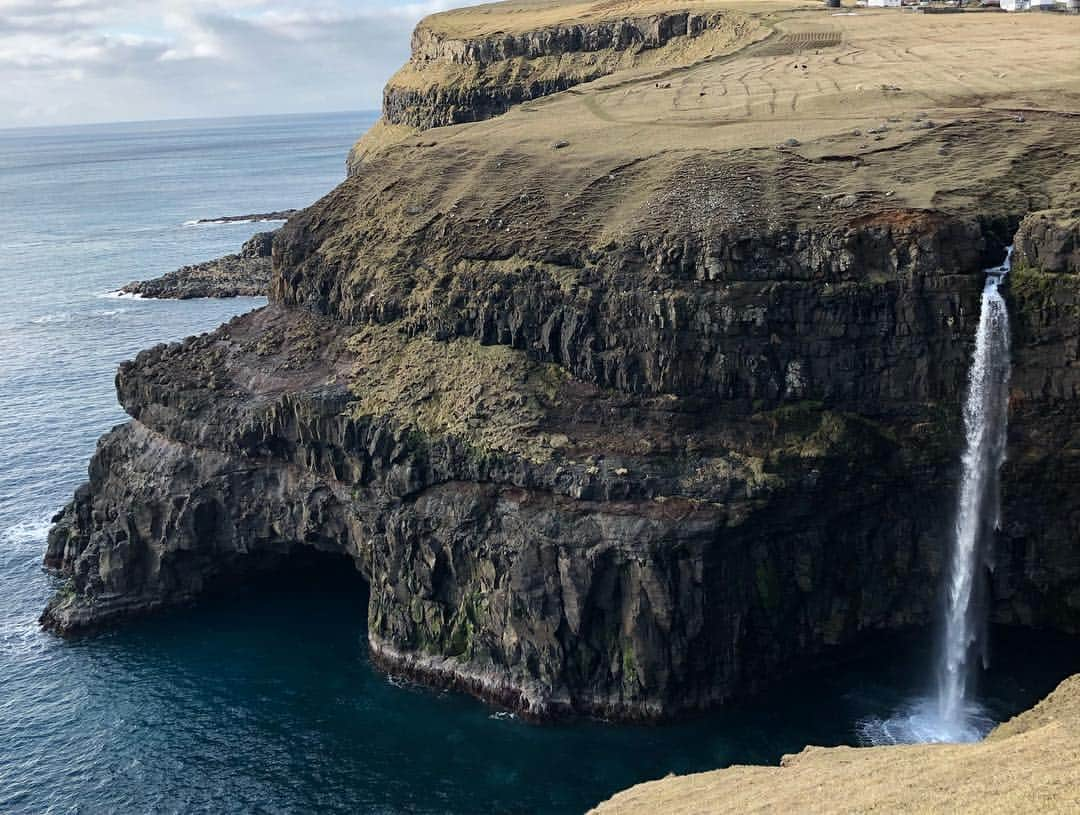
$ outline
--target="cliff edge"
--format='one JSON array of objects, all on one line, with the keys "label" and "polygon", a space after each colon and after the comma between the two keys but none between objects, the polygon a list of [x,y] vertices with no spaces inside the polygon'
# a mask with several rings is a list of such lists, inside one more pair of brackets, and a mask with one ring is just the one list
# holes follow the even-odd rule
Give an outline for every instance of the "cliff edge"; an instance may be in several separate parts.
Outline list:
[{"label": "cliff edge", "polygon": [[[283,568],[300,548],[348,555],[369,584],[368,633],[373,658],[389,670],[464,690],[535,717],[574,714],[653,719],[705,708],[753,691],[876,632],[930,622],[949,539],[964,388],[984,276],[1032,212],[1070,213],[1080,208],[1080,65],[1061,58],[1080,31],[1080,19],[1051,15],[861,13],[853,17],[767,0],[747,3],[507,3],[432,18],[422,25],[409,72],[486,71],[506,61],[525,66],[612,52],[609,74],[502,108],[477,106],[457,125],[457,79],[389,107],[390,131],[341,186],[288,222],[273,241],[270,305],[203,336],[145,351],[118,371],[117,395],[132,421],[102,438],[84,484],[51,531],[45,564],[67,580],[42,617],[47,627],[68,634],[187,602],[254,569]],[[1009,446],[991,601],[995,622],[1080,633],[1078,449],[1077,275],[1034,265],[1066,251],[1031,225],[1032,250],[1009,295],[1017,321]]]},{"label": "cliff edge", "polygon": [[522,103],[553,94],[610,74],[632,70],[660,72],[731,53],[770,33],[759,17],[717,0],[692,0],[678,5],[656,0],[632,0],[628,2],[567,2],[563,0],[530,0],[473,7],[432,15],[419,23],[412,37],[412,57],[389,81],[384,92],[382,120],[352,149],[348,163],[350,172],[359,172],[365,161],[395,143],[424,130],[493,118]]}]

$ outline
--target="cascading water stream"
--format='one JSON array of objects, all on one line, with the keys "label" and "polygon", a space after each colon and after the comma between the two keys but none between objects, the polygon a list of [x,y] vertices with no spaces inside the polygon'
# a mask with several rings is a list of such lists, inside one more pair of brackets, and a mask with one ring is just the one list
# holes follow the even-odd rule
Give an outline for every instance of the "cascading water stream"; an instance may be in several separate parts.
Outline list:
[{"label": "cascading water stream", "polygon": [[1010,370],[1010,331],[1007,307],[998,287],[1011,267],[1011,249],[1003,267],[989,271],[982,296],[980,319],[964,408],[965,446],[962,462],[962,478],[957,504],[954,541],[947,587],[945,618],[939,656],[937,692],[939,715],[946,732],[963,734],[965,709],[976,664],[986,662],[985,639],[984,577],[990,562],[989,542],[995,529],[1000,528],[999,479],[1006,448],[1008,393]]},{"label": "cascading water stream", "polygon": [[937,655],[935,694],[918,700],[889,719],[866,719],[856,725],[864,742],[871,744],[977,741],[995,724],[971,696],[976,669],[987,664],[986,639],[985,578],[992,561],[990,544],[994,530],[1000,527],[1000,470],[1005,458],[1007,429],[1008,389],[1011,368],[1009,315],[999,286],[1011,269],[1012,248],[1002,266],[988,270],[963,414],[965,440],[960,487],[957,497],[953,543],[946,586],[943,621]]}]

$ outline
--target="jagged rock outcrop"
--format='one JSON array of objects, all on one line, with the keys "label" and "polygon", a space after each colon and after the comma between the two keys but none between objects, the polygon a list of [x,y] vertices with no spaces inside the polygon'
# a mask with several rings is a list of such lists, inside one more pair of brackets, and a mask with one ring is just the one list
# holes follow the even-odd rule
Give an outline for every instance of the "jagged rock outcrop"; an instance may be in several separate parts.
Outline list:
[{"label": "jagged rock outcrop", "polygon": [[195,223],[200,225],[215,224],[258,223],[280,221],[285,221],[297,213],[297,209],[287,209],[268,212],[221,216],[209,218],[200,218]]},{"label": "jagged rock outcrop", "polygon": [[[206,585],[303,545],[349,554],[371,583],[369,627],[374,656],[392,669],[465,689],[538,716],[566,711],[646,718],[700,708],[753,688],[799,655],[807,659],[868,629],[926,623],[932,614],[952,493],[955,415],[935,406],[934,395],[962,390],[969,322],[977,317],[978,275],[950,278],[948,290],[930,282],[943,259],[924,256],[925,271],[892,270],[903,283],[851,283],[836,307],[824,285],[787,286],[779,297],[757,295],[749,305],[738,287],[700,313],[735,313],[727,330],[710,337],[715,359],[754,347],[755,336],[793,336],[753,364],[714,410],[718,380],[634,382],[625,372],[573,379],[540,342],[526,355],[463,332],[451,340],[441,324],[402,334],[399,321],[345,321],[278,306],[238,320],[203,338],[146,352],[118,374],[118,394],[136,422],[112,433],[99,448],[90,480],[51,535],[48,565],[74,576],[74,590],[47,611],[47,622],[63,630],[197,597]],[[914,244],[960,250],[955,241],[927,241],[924,229],[858,241],[891,256],[918,257]],[[783,349],[830,336],[816,364],[793,368]],[[986,249],[978,226],[944,223],[941,235],[966,234],[976,270]],[[1029,569],[1013,572],[1005,594],[1028,603]],[[543,309],[514,317],[522,326],[550,319]],[[800,312],[821,317],[795,333]],[[543,303],[542,285],[529,298]]]},{"label": "jagged rock outcrop", "polygon": [[[883,426],[808,404],[723,421],[701,403],[660,397],[642,402],[575,382],[554,366],[527,362],[511,352],[460,339],[441,350],[433,340],[403,340],[395,330],[352,331],[275,307],[237,320],[214,335],[144,353],[118,375],[118,394],[136,420],[103,440],[85,488],[51,535],[47,564],[72,575],[74,593],[60,597],[46,616],[61,631],[195,598],[208,584],[304,544],[351,555],[371,583],[369,626],[374,655],[396,670],[467,689],[537,715],[571,711],[638,717],[696,709],[752,688],[796,650],[807,656],[862,629],[926,620],[932,606],[934,569],[919,550],[936,548],[934,479],[948,477],[949,451],[933,438],[945,429],[920,429],[928,454],[910,462]],[[416,385],[379,393],[426,356],[413,345],[431,343],[463,378],[459,403],[450,381],[432,383],[424,366]],[[904,519],[911,493],[887,488],[910,480],[923,485],[924,520]],[[447,418],[424,410],[433,397],[462,422],[445,433]],[[852,456],[873,460],[881,473],[850,470]],[[884,591],[873,576],[887,573],[893,588]]]},{"label": "jagged rock outcrop", "polygon": [[1022,223],[1016,239],[1016,263],[1023,267],[1039,269],[1048,273],[1080,274],[1080,211],[1057,210],[1032,213]]},{"label": "jagged rock outcrop", "polygon": [[[215,582],[279,563],[300,546],[348,555],[371,584],[368,623],[372,654],[389,669],[465,690],[537,716],[571,712],[650,719],[704,707],[755,689],[875,630],[926,624],[934,612],[952,519],[962,400],[985,268],[999,262],[1033,200],[1054,208],[1075,208],[1076,121],[1031,113],[1022,122],[971,109],[968,85],[935,80],[934,127],[901,91],[860,94],[835,48],[875,49],[875,16],[807,27],[800,11],[771,50],[701,64],[692,53],[675,89],[629,71],[615,90],[604,81],[468,127],[438,129],[384,148],[329,196],[290,220],[274,240],[271,305],[202,337],[144,352],[117,374],[118,396],[133,421],[102,439],[89,478],[50,534],[46,565],[70,579],[43,615],[45,625],[66,633],[194,599]],[[1018,269],[1011,296],[1017,324],[1012,429],[992,604],[998,622],[1080,630],[1073,470],[1075,321],[1065,276]],[[837,89],[836,108],[804,115],[791,145],[793,97],[780,126],[754,121],[752,74],[768,69],[762,110],[775,110],[783,87],[810,88],[809,65]],[[980,14],[979,25],[940,35],[934,58],[967,66],[971,47],[996,47],[1000,19]],[[806,41],[811,47],[795,66],[775,61]],[[857,116],[885,122],[871,140]]]},{"label": "jagged rock outcrop", "polygon": [[[1080,276],[1055,262],[1061,260],[1062,236],[1058,229],[1042,228],[1042,215],[1026,217],[1017,238],[1018,256],[1006,292],[1013,319],[1013,365],[1010,406],[1010,453],[1003,470],[1002,487],[1008,513],[1001,533],[993,575],[995,596],[1010,599],[1016,573],[1027,574],[1024,597],[1013,597],[1001,619],[1019,625],[1047,619],[1066,631],[1080,632],[1076,614],[1080,606],[1080,590],[1041,591],[1050,575],[1080,577],[1077,543],[1080,539],[1080,495],[1074,486],[1080,483],[1080,301]],[[1028,265],[1037,257],[1056,271],[1048,271]]]},{"label": "jagged rock outcrop", "polygon": [[247,296],[265,296],[269,289],[272,268],[271,259],[274,231],[257,234],[243,244],[240,252],[203,263],[188,266],[154,279],[129,283],[121,289],[122,293],[162,299],[223,298]]}]

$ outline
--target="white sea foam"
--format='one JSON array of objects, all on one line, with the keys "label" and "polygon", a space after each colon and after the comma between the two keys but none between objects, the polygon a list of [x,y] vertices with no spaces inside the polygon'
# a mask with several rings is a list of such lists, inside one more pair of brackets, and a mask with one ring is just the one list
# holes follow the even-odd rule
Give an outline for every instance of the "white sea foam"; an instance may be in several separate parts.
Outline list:
[{"label": "white sea foam", "polygon": [[31,323],[38,325],[43,325],[57,323],[64,323],[69,322],[72,318],[71,312],[57,312],[48,314],[32,319]]},{"label": "white sea foam", "polygon": [[116,290],[95,295],[101,299],[147,299],[140,293],[129,293],[122,290]]},{"label": "white sea foam", "polygon": [[34,520],[24,520],[0,530],[0,543],[5,545],[16,544],[39,544],[45,540],[52,525],[50,518],[42,518]]},{"label": "white sea foam", "polygon": [[128,312],[129,308],[114,308],[112,309],[99,309],[91,311],[61,312],[52,313],[31,319],[31,323],[37,325],[65,324],[80,320],[90,319],[111,318],[117,317]]}]

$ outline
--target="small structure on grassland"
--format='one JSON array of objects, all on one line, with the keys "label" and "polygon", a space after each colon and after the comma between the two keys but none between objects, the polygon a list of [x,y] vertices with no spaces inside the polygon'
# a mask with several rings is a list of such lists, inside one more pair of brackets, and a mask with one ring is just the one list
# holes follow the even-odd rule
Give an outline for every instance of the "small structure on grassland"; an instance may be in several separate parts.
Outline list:
[{"label": "small structure on grassland", "polygon": [[1033,10],[1053,10],[1057,7],[1055,0],[1000,0],[1000,8],[1005,11],[1009,12],[1013,12]]}]

